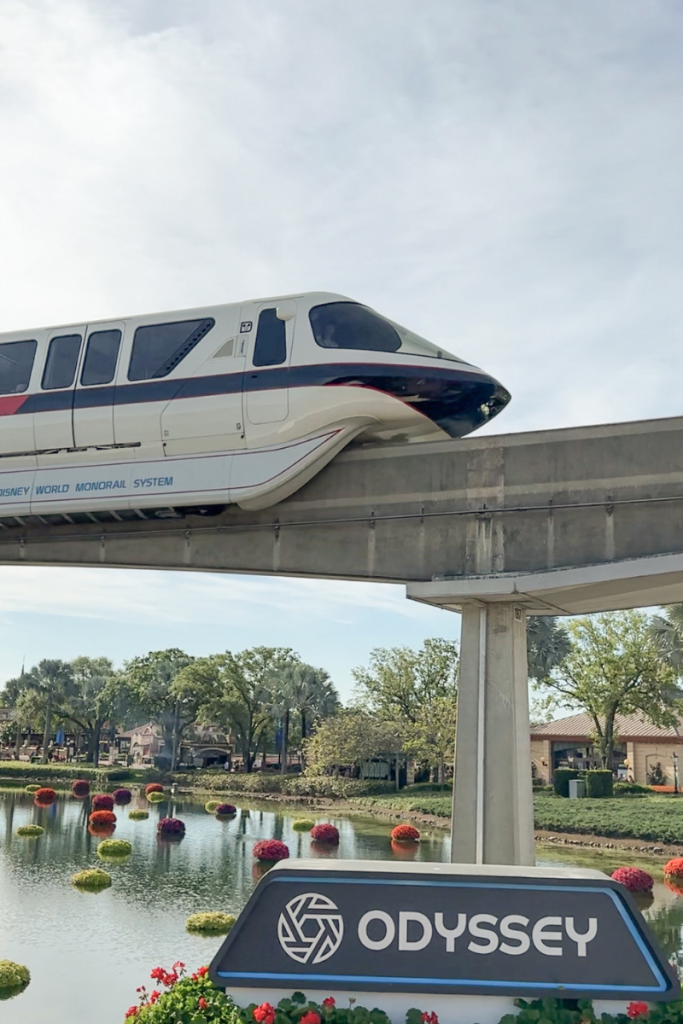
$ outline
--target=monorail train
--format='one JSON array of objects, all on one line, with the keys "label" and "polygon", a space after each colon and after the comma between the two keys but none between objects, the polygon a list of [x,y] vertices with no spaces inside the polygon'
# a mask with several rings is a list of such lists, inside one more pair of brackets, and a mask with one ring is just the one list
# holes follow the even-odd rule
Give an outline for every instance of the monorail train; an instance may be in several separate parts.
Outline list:
[{"label": "monorail train", "polygon": [[488,374],[355,301],[333,293],[312,293],[0,335],[0,517],[39,516],[47,521],[106,509],[115,516],[207,514],[232,503],[251,510],[269,507],[296,491],[353,439],[383,442],[435,440],[466,435],[496,415],[509,401],[509,393]]}]

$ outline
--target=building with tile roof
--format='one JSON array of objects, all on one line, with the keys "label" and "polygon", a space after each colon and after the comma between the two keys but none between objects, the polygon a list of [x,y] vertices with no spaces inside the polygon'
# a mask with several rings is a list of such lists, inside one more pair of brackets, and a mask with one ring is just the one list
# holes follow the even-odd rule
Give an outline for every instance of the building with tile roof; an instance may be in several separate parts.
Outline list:
[{"label": "building with tile roof", "polygon": [[[683,719],[674,727],[658,727],[639,715],[616,715],[615,730],[617,738],[612,766],[616,774],[644,785],[648,783],[658,764],[668,784],[673,784],[674,766],[679,758],[681,766],[679,777],[683,782]],[[601,767],[600,757],[593,741],[595,726],[590,716],[582,712],[554,721],[531,727],[531,745],[534,776],[549,783],[557,767],[572,767],[584,769]]]}]

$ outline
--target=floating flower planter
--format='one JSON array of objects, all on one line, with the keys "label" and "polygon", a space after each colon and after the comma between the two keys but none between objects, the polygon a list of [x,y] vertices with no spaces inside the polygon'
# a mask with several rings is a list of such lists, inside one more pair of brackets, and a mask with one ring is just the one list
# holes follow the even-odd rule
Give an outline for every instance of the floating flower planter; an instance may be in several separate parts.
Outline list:
[{"label": "floating flower planter", "polygon": [[92,799],[92,807],[94,811],[104,810],[109,811],[113,811],[114,805],[114,800],[112,796],[108,794],[95,794]]},{"label": "floating flower planter", "polygon": [[157,825],[157,834],[158,838],[169,839],[183,839],[186,829],[184,822],[182,820],[174,818],[162,818]]},{"label": "floating flower planter", "polygon": [[313,820],[309,819],[297,819],[293,822],[292,827],[295,831],[302,832],[310,832],[313,828],[315,824]]},{"label": "floating flower planter", "polygon": [[669,860],[664,867],[664,873],[668,878],[675,879],[683,879],[683,857],[677,857]]},{"label": "floating flower planter", "polygon": [[37,802],[44,805],[50,805],[56,798],[56,794],[55,790],[49,787],[40,787],[34,791],[34,797]]},{"label": "floating flower planter", "polygon": [[621,884],[631,893],[636,893],[651,892],[654,884],[654,879],[649,873],[641,869],[633,867],[619,867],[612,873],[611,878]]},{"label": "floating flower planter", "polygon": [[153,803],[160,803],[166,801],[166,796],[161,792],[155,790],[146,795],[148,802]]},{"label": "floating flower planter", "polygon": [[128,817],[132,820],[145,820],[149,818],[149,812],[145,810],[135,809],[130,811]]},{"label": "floating flower planter", "polygon": [[222,803],[217,806],[215,813],[217,817],[233,817],[236,813],[236,808],[234,805],[227,803]]},{"label": "floating flower planter", "polygon": [[30,973],[27,967],[8,960],[0,960],[0,1000],[9,999],[19,994],[27,987],[30,982]]},{"label": "floating flower planter", "polygon": [[162,793],[164,788],[160,783],[153,782],[146,785],[145,790],[145,795],[147,796],[154,792]]},{"label": "floating flower planter", "polygon": [[211,800],[204,804],[207,813],[214,814],[217,808],[221,805],[221,801],[217,800]]},{"label": "floating flower planter", "polygon": [[71,884],[80,890],[91,891],[100,891],[111,886],[112,880],[110,875],[106,872],[98,868],[82,870],[71,877]]},{"label": "floating flower planter", "polygon": [[329,823],[325,823],[314,826],[311,831],[311,838],[318,843],[324,843],[335,846],[339,844],[339,832],[336,827]]},{"label": "floating flower planter", "polygon": [[116,824],[116,815],[110,810],[102,809],[100,810],[96,810],[90,814],[89,819],[90,824],[95,827],[109,827]]},{"label": "floating flower planter", "polygon": [[29,784],[25,786],[25,792],[32,794],[35,794],[41,787],[36,784]]},{"label": "floating flower planter", "polygon": [[97,855],[103,859],[114,859],[118,860],[126,858],[132,853],[132,846],[130,842],[124,840],[110,839],[106,839],[99,843],[97,850]]},{"label": "floating flower planter", "polygon": [[275,862],[289,858],[290,854],[286,844],[278,840],[272,839],[268,840],[262,840],[256,843],[253,849],[253,855],[257,860],[265,862]]},{"label": "floating flower planter", "polygon": [[34,824],[28,824],[30,825],[20,826],[16,831],[16,835],[21,837],[30,838],[36,838],[44,834],[44,830],[41,826]]},{"label": "floating flower planter", "polygon": [[204,912],[191,915],[186,921],[186,930],[194,934],[215,935],[226,934],[231,930],[235,923],[236,919],[235,915],[218,912]]},{"label": "floating flower planter", "polygon": [[126,788],[117,788],[112,794],[113,799],[115,804],[120,805],[126,805],[130,803],[132,798],[132,794],[130,790]]},{"label": "floating flower planter", "polygon": [[417,842],[420,838],[420,833],[418,829],[411,825],[405,824],[399,824],[391,831],[391,840],[398,842]]},{"label": "floating flower planter", "polygon": [[80,779],[78,780],[74,780],[71,787],[72,793],[75,797],[80,797],[80,798],[88,796],[90,792],[90,784],[88,780]]}]

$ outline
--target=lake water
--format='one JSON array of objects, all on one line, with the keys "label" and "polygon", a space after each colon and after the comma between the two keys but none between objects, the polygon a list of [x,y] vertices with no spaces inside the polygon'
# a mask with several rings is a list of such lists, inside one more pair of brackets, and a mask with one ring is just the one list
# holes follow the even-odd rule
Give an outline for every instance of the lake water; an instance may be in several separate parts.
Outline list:
[{"label": "lake water", "polygon": [[[49,808],[36,808],[30,795],[20,790],[0,790],[0,956],[29,966],[33,981],[20,996],[0,1003],[0,1021],[9,1024],[121,1024],[126,1008],[136,1001],[135,987],[149,983],[150,968],[183,960],[191,971],[210,960],[223,938],[190,936],[184,928],[187,915],[198,911],[220,910],[237,914],[245,904],[259,875],[251,852],[258,839],[277,838],[287,843],[292,857],[322,855],[311,848],[310,835],[292,830],[294,818],[304,816],[333,823],[340,829],[340,846],[324,855],[345,859],[395,860],[400,854],[393,852],[388,835],[396,821],[251,804],[240,806],[234,819],[220,822],[193,799],[177,799],[152,806],[139,796],[127,807],[118,809],[115,837],[130,840],[134,852],[123,864],[102,864],[113,877],[112,888],[96,894],[79,892],[69,884],[73,872],[100,864],[95,852],[100,839],[87,833],[89,801],[78,801],[64,794]],[[578,864],[610,872],[622,863],[639,864],[658,877],[653,905],[644,911],[666,952],[682,964],[683,897],[676,896],[661,883],[661,863],[640,862],[624,852],[589,855],[584,851],[541,850],[538,863]],[[420,845],[402,854],[418,861],[448,861],[449,842],[443,831],[423,831]],[[165,816],[180,817],[187,825],[186,837],[180,842],[158,842],[156,836],[156,821]],[[42,825],[46,832],[37,840],[17,838],[15,829],[30,822]],[[151,814],[147,821],[129,821],[128,810],[142,806]]]}]

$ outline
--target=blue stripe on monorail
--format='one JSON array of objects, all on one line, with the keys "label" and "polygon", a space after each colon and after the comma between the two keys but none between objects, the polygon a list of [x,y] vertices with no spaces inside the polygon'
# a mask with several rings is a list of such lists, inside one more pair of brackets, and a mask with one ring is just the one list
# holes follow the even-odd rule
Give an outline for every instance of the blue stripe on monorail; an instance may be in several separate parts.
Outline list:
[{"label": "blue stripe on monorail", "polygon": [[442,400],[445,391],[458,385],[479,385],[494,391],[497,383],[485,374],[440,367],[400,366],[394,364],[326,363],[302,366],[246,369],[237,373],[210,375],[190,378],[150,380],[143,382],[56,391],[43,391],[29,395],[13,415],[80,408],[147,403],[217,395],[311,386],[349,386],[372,387],[401,399],[404,389],[408,402],[418,387],[426,393],[419,398]]}]

